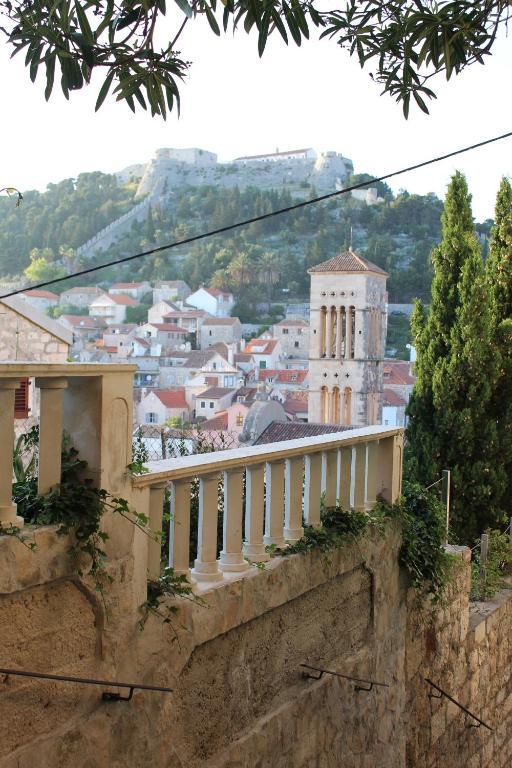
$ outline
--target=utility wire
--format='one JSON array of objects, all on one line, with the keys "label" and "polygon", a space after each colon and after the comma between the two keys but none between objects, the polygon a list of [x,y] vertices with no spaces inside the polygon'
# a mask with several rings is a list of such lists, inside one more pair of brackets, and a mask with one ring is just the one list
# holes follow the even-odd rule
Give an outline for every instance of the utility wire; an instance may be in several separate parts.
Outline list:
[{"label": "utility wire", "polygon": [[45,281],[1,295],[0,300],[21,294],[28,290],[39,289],[78,277],[93,273],[106,268],[122,264],[180,246],[189,244],[261,221],[331,199],[361,188],[366,187],[370,184],[380,182],[436,163],[502,140],[512,136],[512,131],[505,133],[430,159],[345,188],[273,211],[212,230],[142,252],[81,270],[66,276]]}]

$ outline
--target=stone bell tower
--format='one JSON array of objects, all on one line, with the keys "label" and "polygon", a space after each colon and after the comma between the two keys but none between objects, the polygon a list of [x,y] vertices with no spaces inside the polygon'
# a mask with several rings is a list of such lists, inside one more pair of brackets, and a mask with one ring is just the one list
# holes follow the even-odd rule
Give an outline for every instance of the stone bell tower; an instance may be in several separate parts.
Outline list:
[{"label": "stone bell tower", "polygon": [[309,404],[309,422],[349,425],[360,427],[382,423],[383,368],[387,323],[387,303],[386,280],[389,274],[350,249],[308,270],[311,277],[310,301]]}]

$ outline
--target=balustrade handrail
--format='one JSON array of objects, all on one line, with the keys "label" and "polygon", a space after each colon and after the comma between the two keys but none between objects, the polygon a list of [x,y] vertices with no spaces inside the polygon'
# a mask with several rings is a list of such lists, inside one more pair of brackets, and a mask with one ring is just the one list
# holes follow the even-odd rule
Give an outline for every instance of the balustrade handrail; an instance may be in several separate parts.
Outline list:
[{"label": "balustrade handrail", "polygon": [[305,455],[320,453],[342,447],[348,447],[392,437],[403,433],[403,429],[378,426],[368,427],[323,435],[301,438],[256,446],[252,446],[148,462],[145,462],[146,472],[132,478],[133,485],[138,488],[150,487],[166,481],[172,481],[219,473],[226,470],[242,469],[267,462],[275,462]]}]

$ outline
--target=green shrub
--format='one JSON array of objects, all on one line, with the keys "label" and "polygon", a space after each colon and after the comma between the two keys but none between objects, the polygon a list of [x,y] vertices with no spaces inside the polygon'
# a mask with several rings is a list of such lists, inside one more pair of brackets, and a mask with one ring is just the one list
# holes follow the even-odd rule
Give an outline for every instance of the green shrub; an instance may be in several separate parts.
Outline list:
[{"label": "green shrub", "polygon": [[512,541],[509,533],[504,533],[497,530],[488,529],[486,532],[489,537],[487,560],[482,562],[480,550],[476,549],[472,559],[471,572],[472,579],[471,584],[471,600],[487,600],[492,598],[498,590],[511,585],[505,579],[512,574]]}]

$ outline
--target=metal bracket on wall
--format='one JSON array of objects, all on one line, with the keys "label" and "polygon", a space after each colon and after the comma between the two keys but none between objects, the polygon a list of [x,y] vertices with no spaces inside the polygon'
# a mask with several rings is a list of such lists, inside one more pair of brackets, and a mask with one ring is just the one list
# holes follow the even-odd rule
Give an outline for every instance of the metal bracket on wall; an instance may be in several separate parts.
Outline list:
[{"label": "metal bracket on wall", "polygon": [[140,690],[171,693],[172,689],[164,687],[153,686],[133,683],[127,683],[116,681],[109,681],[48,674],[44,673],[0,668],[0,673],[5,676],[2,682],[6,683],[10,675],[17,676],[56,681],[61,682],[67,682],[88,685],[97,685],[107,687],[128,688],[129,692],[128,696],[123,696],[119,693],[111,691],[104,691],[102,694],[102,700],[108,702],[126,702],[131,700],[133,695],[134,690]]},{"label": "metal bracket on wall", "polygon": [[346,675],[333,671],[322,668],[315,667],[307,664],[300,664],[302,668],[310,670],[317,673],[316,675],[309,672],[302,671],[302,678],[307,679],[320,680],[324,674],[328,674],[334,676],[353,682],[364,684],[365,685],[355,685],[353,689],[357,692],[363,691],[366,692],[370,692],[374,686],[389,687],[389,685],[385,683],[362,679]]},{"label": "metal bracket on wall", "polygon": [[435,694],[431,690],[428,695],[430,699],[440,699],[444,697],[450,701],[476,722],[477,723],[470,723],[466,726],[469,728],[480,728],[482,725],[490,731],[495,730],[475,715],[432,681],[428,678],[424,678],[425,682],[439,693]]}]

